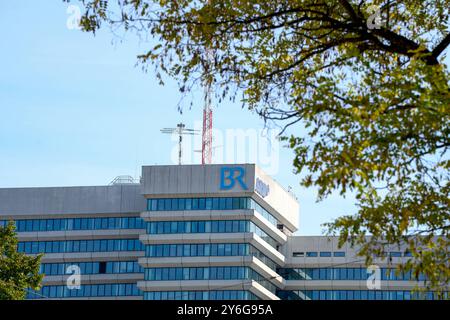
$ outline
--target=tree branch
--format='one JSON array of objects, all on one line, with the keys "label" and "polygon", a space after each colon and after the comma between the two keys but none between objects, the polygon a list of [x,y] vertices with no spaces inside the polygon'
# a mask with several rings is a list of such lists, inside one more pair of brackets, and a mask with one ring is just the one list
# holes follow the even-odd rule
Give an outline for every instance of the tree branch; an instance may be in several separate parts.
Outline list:
[{"label": "tree branch", "polygon": [[432,52],[432,55],[436,60],[442,52],[450,45],[450,32],[435,48]]},{"label": "tree branch", "polygon": [[346,0],[339,0],[339,2],[344,8],[350,16],[352,21],[353,21],[356,23],[361,23],[362,20],[361,19],[357,14],[356,12],[350,3]]}]

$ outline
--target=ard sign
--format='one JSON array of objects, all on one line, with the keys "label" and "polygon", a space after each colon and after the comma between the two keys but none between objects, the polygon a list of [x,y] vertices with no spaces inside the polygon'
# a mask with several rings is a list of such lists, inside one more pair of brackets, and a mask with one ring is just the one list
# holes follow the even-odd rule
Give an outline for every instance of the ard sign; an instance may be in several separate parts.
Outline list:
[{"label": "ard sign", "polygon": [[270,190],[270,188],[268,184],[264,183],[261,179],[257,178],[256,180],[255,191],[263,198],[264,198],[269,194]]}]

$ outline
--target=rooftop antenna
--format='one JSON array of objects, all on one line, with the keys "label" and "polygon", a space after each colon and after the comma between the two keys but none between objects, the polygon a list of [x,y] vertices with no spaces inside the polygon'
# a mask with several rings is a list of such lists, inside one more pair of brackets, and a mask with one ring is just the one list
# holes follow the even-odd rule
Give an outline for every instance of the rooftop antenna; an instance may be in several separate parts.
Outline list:
[{"label": "rooftop antenna", "polygon": [[173,134],[175,133],[179,135],[179,145],[178,160],[178,164],[181,165],[182,159],[182,143],[183,135],[195,135],[199,134],[199,130],[189,129],[186,128],[185,124],[181,123],[179,123],[176,128],[164,128],[160,130],[162,133],[167,134]]},{"label": "rooftop antenna", "polygon": [[[211,92],[212,90],[211,85],[211,81],[207,80],[205,84],[204,91],[204,100],[203,117],[202,140],[202,164],[211,164],[212,160],[212,148],[213,150],[212,141],[213,137],[212,136],[212,129],[213,113],[211,104]],[[211,56],[212,54],[211,50],[207,50],[208,62],[212,61],[211,60]]]},{"label": "rooftop antenna", "polygon": [[[212,68],[214,64],[215,53],[209,44],[205,49],[206,61],[202,62],[205,76],[204,83],[204,97],[203,116],[202,139],[202,164],[212,164],[213,139],[213,135],[212,131],[213,121],[212,98],[212,83],[213,79],[211,75],[213,71]],[[211,3],[208,1],[208,5]]]}]

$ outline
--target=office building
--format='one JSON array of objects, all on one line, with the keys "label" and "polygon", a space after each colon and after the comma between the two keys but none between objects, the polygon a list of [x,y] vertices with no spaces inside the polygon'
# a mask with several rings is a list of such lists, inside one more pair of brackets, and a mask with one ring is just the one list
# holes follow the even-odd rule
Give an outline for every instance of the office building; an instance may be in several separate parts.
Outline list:
[{"label": "office building", "polygon": [[[28,293],[29,299],[118,299],[151,300],[181,299],[186,300],[276,300],[280,299],[403,300],[414,299],[411,290],[418,284],[407,274],[399,275],[394,272],[395,266],[410,255],[401,248],[394,248],[387,254],[389,258],[375,260],[380,269],[380,287],[370,288],[367,281],[371,274],[364,265],[364,259],[356,256],[356,250],[347,245],[339,249],[336,238],[295,236],[299,222],[299,205],[295,197],[278,183],[253,164],[225,165],[144,166],[139,183],[119,179],[110,185],[100,186],[0,189],[0,224],[4,225],[10,220],[15,221],[19,239],[19,251],[32,255],[43,253],[41,272],[45,274],[42,290]],[[429,293],[419,298],[434,299],[434,295]]]}]

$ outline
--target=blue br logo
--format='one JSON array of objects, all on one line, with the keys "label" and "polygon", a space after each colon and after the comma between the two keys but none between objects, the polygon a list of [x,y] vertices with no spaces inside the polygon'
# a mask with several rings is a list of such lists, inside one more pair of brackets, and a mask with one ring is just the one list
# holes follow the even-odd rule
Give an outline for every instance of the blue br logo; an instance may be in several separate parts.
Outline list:
[{"label": "blue br logo", "polygon": [[228,190],[233,188],[235,185],[236,181],[238,182],[243,190],[247,190],[248,189],[246,185],[243,180],[245,176],[245,169],[242,167],[222,167],[221,169],[220,184],[220,189],[224,190]]},{"label": "blue br logo", "polygon": [[269,193],[270,189],[269,185],[264,183],[263,181],[258,178],[256,180],[255,190],[262,198],[266,197]]}]

